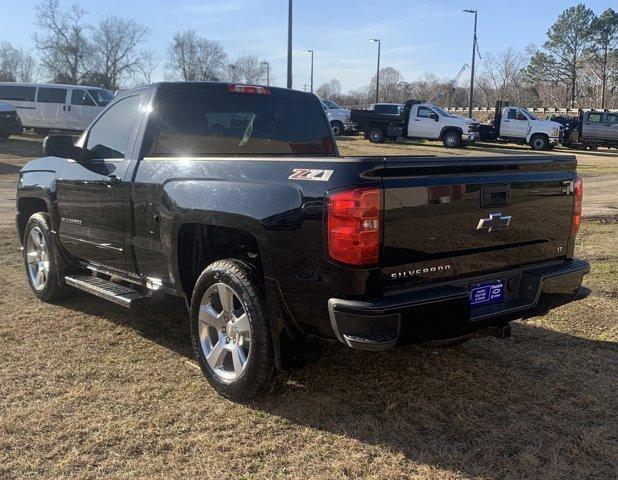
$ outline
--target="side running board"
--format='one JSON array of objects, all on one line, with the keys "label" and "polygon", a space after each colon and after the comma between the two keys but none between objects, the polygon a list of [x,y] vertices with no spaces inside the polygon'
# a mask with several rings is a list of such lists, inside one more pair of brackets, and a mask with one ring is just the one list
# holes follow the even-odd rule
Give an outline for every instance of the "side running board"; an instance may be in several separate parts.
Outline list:
[{"label": "side running board", "polygon": [[137,308],[142,306],[148,302],[149,297],[143,293],[135,289],[104,279],[88,275],[71,275],[64,278],[66,284],[122,306],[126,308]]}]

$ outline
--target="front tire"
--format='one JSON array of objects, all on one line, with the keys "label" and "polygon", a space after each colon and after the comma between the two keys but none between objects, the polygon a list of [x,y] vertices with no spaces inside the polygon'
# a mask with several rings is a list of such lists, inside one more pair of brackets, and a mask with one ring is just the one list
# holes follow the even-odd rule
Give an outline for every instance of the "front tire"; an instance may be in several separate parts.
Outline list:
[{"label": "front tire", "polygon": [[448,131],[442,136],[443,145],[448,148],[456,148],[462,146],[462,141],[461,134],[456,131]]},{"label": "front tire", "polygon": [[64,282],[64,273],[65,265],[62,258],[58,258],[53,237],[50,230],[48,217],[46,213],[39,212],[32,215],[26,225],[23,236],[23,257],[29,285],[36,297],[45,302],[53,302],[63,297],[69,289]]},{"label": "front tire", "polygon": [[370,131],[368,135],[369,139],[371,143],[383,143],[385,139],[385,137],[384,132],[380,129],[375,128]]},{"label": "front tire", "polygon": [[195,354],[203,373],[213,388],[224,397],[239,401],[247,401],[259,395],[269,384],[274,376],[275,368],[274,357],[266,304],[261,283],[253,272],[242,263],[232,259],[215,261],[205,269],[198,279],[193,292],[191,303],[191,328],[192,342]]},{"label": "front tire", "polygon": [[336,121],[331,123],[331,128],[334,136],[339,136],[343,134],[344,132],[344,128],[342,123],[338,121]]},{"label": "front tire", "polygon": [[541,151],[542,150],[548,150],[549,148],[549,141],[546,135],[535,135],[531,138],[530,143],[530,145],[533,150]]}]

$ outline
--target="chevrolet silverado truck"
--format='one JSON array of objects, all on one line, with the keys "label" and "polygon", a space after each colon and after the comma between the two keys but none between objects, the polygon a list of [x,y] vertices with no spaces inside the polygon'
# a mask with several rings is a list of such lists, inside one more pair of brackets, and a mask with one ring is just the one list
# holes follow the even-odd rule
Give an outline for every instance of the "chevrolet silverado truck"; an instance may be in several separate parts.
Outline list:
[{"label": "chevrolet silverado truck", "polygon": [[322,99],[322,104],[329,120],[333,133],[336,137],[342,135],[345,133],[353,133],[356,127],[350,122],[350,110],[340,106],[332,100]]},{"label": "chevrolet silverado truck", "polygon": [[351,114],[351,122],[357,125],[358,130],[364,132],[365,137],[373,143],[381,143],[388,139],[394,140],[398,138],[418,139],[441,140],[445,146],[450,148],[459,147],[477,140],[479,135],[479,123],[469,119],[449,114],[438,106],[414,100],[408,100],[400,114],[396,115],[383,113],[373,110],[352,109]]},{"label": "chevrolet silverado truck", "polygon": [[510,106],[508,102],[498,101],[495,108],[495,115],[491,124],[480,124],[480,141],[486,141],[511,142],[521,144],[528,144],[533,150],[548,150],[559,144],[561,140],[563,127],[560,123],[549,120],[540,120],[525,108],[516,106]]},{"label": "chevrolet silverado truck", "polygon": [[78,289],[128,308],[138,308],[157,298],[181,297],[187,305],[194,354],[205,376],[218,392],[233,399],[247,400],[262,392],[277,370],[298,367],[313,359],[323,340],[337,341],[354,349],[381,350],[412,342],[461,337],[486,327],[507,331],[510,320],[529,317],[573,298],[590,266],[572,256],[581,216],[582,189],[574,156],[444,157],[341,157],[319,98],[307,93],[271,87],[220,83],[157,83],[130,91],[115,99],[74,143],[72,136],[47,136],[43,156],[24,165],[18,178],[16,223],[28,282],[35,296],[45,302],[55,302]]}]

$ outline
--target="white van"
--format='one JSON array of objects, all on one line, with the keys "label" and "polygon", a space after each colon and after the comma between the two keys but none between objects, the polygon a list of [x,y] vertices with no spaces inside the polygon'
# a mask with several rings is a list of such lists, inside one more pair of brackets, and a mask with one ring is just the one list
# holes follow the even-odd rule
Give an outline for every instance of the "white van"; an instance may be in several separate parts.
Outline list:
[{"label": "white van", "polygon": [[100,112],[114,97],[113,92],[97,87],[51,84],[0,82],[0,100],[15,106],[25,128],[30,128],[41,133],[47,133],[50,129],[83,131]]}]

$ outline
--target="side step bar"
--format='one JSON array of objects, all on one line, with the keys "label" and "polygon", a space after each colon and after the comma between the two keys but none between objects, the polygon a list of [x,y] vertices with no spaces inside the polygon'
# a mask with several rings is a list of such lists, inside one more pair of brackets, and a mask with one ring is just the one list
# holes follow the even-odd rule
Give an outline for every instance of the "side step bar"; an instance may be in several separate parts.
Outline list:
[{"label": "side step bar", "polygon": [[126,308],[138,308],[148,302],[149,297],[143,293],[132,288],[107,280],[101,278],[88,275],[71,275],[64,278],[66,284],[122,306]]}]

